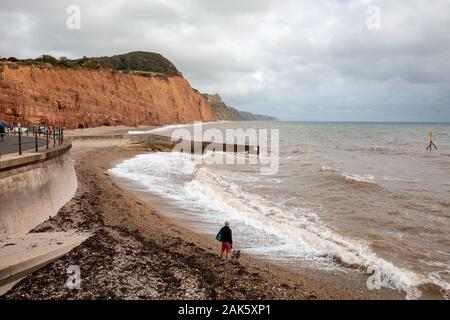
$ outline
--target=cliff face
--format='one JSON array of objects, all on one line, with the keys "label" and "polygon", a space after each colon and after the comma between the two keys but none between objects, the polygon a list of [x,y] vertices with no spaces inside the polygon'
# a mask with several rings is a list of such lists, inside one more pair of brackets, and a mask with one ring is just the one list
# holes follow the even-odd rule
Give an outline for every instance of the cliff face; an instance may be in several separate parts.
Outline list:
[{"label": "cliff face", "polygon": [[0,117],[10,121],[35,124],[63,125],[68,128],[77,128],[107,125],[136,125],[140,124],[157,125],[176,123],[186,123],[198,120],[207,121],[216,121],[216,115],[202,96],[194,91],[186,80],[181,75],[169,76],[150,76],[134,75],[102,70],[76,69],[21,65],[8,63],[1,63],[0,68]]},{"label": "cliff face", "polygon": [[203,96],[209,105],[211,106],[215,113],[219,121],[220,120],[240,121],[242,120],[236,112],[235,112],[224,103],[221,98],[218,94],[203,94]]}]

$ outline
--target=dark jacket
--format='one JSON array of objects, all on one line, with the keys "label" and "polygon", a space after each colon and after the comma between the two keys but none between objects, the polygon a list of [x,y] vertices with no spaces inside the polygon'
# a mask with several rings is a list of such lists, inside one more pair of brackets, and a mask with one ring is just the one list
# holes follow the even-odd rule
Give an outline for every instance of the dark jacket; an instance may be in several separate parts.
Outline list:
[{"label": "dark jacket", "polygon": [[225,226],[221,228],[220,232],[221,236],[221,240],[222,242],[226,242],[232,244],[232,230],[227,226]]}]

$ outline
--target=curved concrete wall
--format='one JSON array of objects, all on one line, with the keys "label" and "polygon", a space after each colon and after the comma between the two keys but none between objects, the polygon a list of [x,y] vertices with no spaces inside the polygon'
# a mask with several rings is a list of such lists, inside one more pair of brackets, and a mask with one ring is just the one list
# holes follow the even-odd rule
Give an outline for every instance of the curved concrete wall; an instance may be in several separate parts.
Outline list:
[{"label": "curved concrete wall", "polygon": [[52,216],[56,215],[60,208],[73,197],[78,187],[76,175],[73,162],[70,156],[70,150],[71,145],[69,144],[45,154],[41,154],[40,159],[29,162],[22,160],[20,164],[6,168],[5,163],[1,166],[0,177],[0,235],[5,234],[24,234],[32,229]]}]

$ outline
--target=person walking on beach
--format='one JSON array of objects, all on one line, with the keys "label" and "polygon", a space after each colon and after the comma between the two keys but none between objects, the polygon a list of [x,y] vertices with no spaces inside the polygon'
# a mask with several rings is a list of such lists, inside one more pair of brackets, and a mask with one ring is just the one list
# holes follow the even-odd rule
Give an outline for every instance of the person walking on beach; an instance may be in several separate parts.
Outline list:
[{"label": "person walking on beach", "polygon": [[226,251],[226,253],[225,257],[227,261],[229,259],[229,255],[232,247],[232,231],[230,227],[230,223],[229,221],[225,221],[225,225],[221,228],[216,237],[217,240],[221,242],[221,254],[220,256],[223,260],[223,256]]},{"label": "person walking on beach", "polygon": [[4,136],[6,132],[6,129],[7,125],[5,121],[6,120],[2,120],[1,124],[0,125],[0,141],[3,141],[4,140]]}]

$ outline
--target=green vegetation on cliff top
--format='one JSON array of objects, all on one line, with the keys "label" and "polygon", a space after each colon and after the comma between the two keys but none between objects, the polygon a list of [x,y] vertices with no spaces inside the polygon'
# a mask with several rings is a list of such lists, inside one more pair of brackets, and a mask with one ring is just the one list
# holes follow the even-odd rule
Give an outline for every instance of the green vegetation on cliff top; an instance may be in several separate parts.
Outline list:
[{"label": "green vegetation on cliff top", "polygon": [[58,59],[49,55],[44,55],[36,59],[26,59],[20,60],[13,57],[8,58],[7,61],[16,62],[33,65],[38,64],[48,64],[59,67],[68,68],[110,69],[123,72],[137,72],[153,74],[159,74],[168,76],[172,76],[180,74],[174,64],[160,54],[151,52],[136,51],[125,54],[117,55],[109,57],[84,57],[80,59],[70,59],[63,57]]},{"label": "green vegetation on cliff top", "polygon": [[211,106],[216,115],[218,120],[239,121],[275,121],[279,120],[275,117],[269,116],[250,113],[251,112],[240,111],[237,109],[229,106],[224,103],[221,98],[218,94],[202,94],[207,103]]},{"label": "green vegetation on cliff top", "polygon": [[[0,61],[9,61],[12,67],[18,64],[44,66],[53,66],[61,68],[77,69],[82,68],[100,70],[111,70],[124,73],[130,73],[145,76],[163,76],[164,78],[181,74],[174,65],[174,64],[160,54],[151,52],[137,51],[124,54],[109,57],[105,56],[101,57],[84,57],[80,59],[69,59],[65,57],[56,58],[50,55],[43,55],[36,59],[18,59],[14,57],[6,58],[0,58]],[[240,111],[232,107],[227,106],[218,95],[202,94],[207,103],[212,107],[219,120],[244,121],[258,120],[267,121],[271,121],[278,120],[273,116],[257,115],[247,112]]]}]

